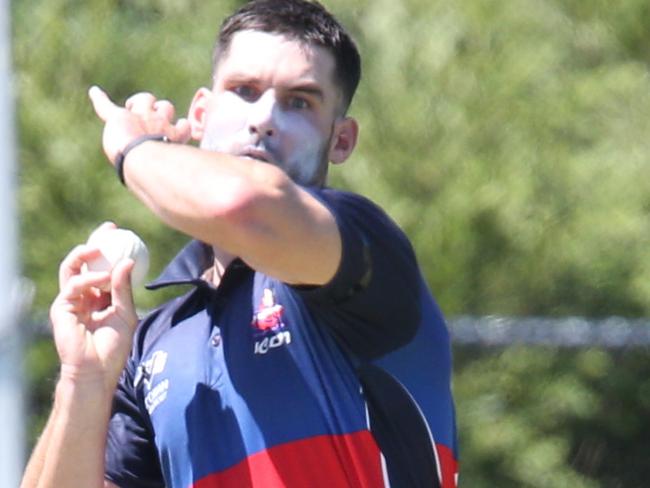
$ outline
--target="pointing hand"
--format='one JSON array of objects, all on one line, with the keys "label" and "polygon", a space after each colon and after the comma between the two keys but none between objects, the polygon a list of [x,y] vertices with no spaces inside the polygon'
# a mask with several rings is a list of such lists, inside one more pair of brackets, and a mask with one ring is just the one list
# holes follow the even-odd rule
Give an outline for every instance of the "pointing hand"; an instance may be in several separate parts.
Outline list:
[{"label": "pointing hand", "polygon": [[148,134],[163,134],[172,142],[185,143],[190,140],[190,125],[187,119],[180,118],[174,123],[175,111],[173,104],[166,100],[157,100],[155,96],[150,93],[144,92],[136,94],[129,98],[123,107],[114,103],[103,90],[96,86],[92,86],[89,91],[89,96],[97,115],[105,124],[103,135],[103,145],[104,151],[109,160],[114,163],[116,155],[137,137]]}]

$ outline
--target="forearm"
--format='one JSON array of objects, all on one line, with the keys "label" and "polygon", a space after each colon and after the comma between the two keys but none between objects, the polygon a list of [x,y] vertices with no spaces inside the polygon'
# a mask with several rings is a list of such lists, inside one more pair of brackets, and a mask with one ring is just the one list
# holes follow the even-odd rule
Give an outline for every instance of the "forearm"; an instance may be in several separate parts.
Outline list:
[{"label": "forearm", "polygon": [[[138,146],[130,152],[124,166],[127,187],[167,225],[240,258],[257,270],[288,282],[318,284],[327,282],[337,269],[341,252],[341,243],[334,217],[323,205],[293,182],[281,169],[266,163],[198,149],[190,146],[149,141]],[[318,259],[308,251],[317,249]]]},{"label": "forearm", "polygon": [[57,385],[53,410],[45,430],[32,456],[21,488],[31,488],[102,487],[104,483],[104,456],[107,428],[110,415],[111,398],[106,394],[103,385],[76,383],[66,378],[62,378]]},{"label": "forearm", "polygon": [[259,210],[280,203],[273,196],[278,194],[276,175],[283,176],[279,170],[267,164],[238,158],[224,154],[201,150],[191,146],[156,142],[145,142],[130,152],[124,166],[127,187],[166,224],[186,234],[231,252],[242,252],[241,248],[251,237],[246,223],[254,224]]},{"label": "forearm", "polygon": [[55,422],[54,417],[54,410],[52,410],[45,426],[31,455],[23,476],[20,488],[36,488],[38,484],[49,448],[49,442],[51,434],[52,424]]}]

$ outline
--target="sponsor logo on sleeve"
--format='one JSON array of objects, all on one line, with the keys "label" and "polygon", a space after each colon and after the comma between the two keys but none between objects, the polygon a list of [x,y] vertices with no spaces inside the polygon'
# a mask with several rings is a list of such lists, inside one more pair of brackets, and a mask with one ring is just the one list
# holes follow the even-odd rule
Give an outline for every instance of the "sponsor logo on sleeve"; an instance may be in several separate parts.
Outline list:
[{"label": "sponsor logo on sleeve", "polygon": [[160,350],[154,352],[149,359],[139,365],[134,382],[136,387],[142,382],[146,392],[145,401],[145,405],[150,415],[160,404],[166,400],[169,387],[169,380],[166,378],[160,381],[154,386],[154,378],[158,375],[163,372],[167,361],[168,353]]}]

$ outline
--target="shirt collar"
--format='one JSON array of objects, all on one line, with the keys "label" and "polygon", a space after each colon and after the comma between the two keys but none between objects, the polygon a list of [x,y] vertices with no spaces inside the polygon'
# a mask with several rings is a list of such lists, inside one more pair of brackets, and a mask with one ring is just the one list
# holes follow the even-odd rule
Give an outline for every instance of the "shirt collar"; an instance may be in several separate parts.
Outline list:
[{"label": "shirt collar", "polygon": [[154,280],[146,285],[146,288],[152,290],[172,285],[187,284],[192,284],[196,286],[207,283],[201,277],[207,268],[213,265],[214,256],[211,246],[197,240],[193,240],[186,245],[172,260],[158,277]]}]

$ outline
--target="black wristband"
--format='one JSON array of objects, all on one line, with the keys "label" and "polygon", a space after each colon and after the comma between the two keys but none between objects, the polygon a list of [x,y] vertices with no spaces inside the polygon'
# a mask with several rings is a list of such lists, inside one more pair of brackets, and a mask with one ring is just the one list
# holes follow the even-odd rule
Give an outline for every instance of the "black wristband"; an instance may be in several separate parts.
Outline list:
[{"label": "black wristband", "polygon": [[169,139],[164,134],[145,134],[134,139],[128,144],[125,147],[122,151],[118,152],[115,158],[114,166],[118,177],[121,183],[126,186],[124,175],[124,164],[127,154],[134,148],[143,143],[151,140],[165,142],[169,142]]}]

